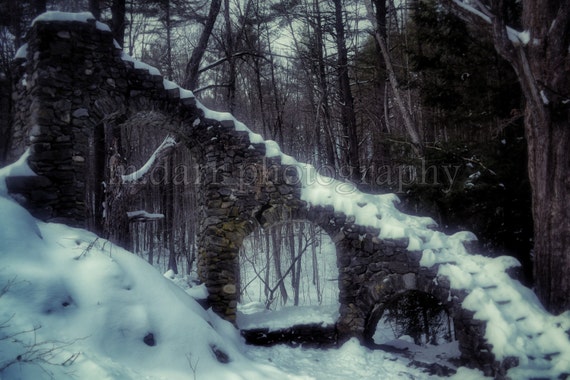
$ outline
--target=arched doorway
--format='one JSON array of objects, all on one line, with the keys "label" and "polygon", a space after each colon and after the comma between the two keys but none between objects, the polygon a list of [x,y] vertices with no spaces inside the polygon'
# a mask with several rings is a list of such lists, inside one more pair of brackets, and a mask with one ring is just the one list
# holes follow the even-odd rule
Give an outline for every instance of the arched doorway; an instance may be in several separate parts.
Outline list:
[{"label": "arched doorway", "polygon": [[365,338],[374,345],[384,345],[394,340],[401,339],[412,342],[419,346],[444,344],[455,340],[454,325],[450,312],[447,307],[431,294],[416,290],[409,290],[395,295],[376,307],[369,323],[370,327],[376,326],[367,330],[368,334]]},{"label": "arched doorway", "polygon": [[[257,229],[244,240],[239,253],[239,276],[240,288],[238,311],[238,326],[252,327],[256,316],[264,315],[263,319],[269,319],[268,312],[278,312],[280,318],[289,318],[297,324],[319,322],[334,324],[338,315],[339,304],[338,297],[339,292],[336,247],[327,233],[317,225],[307,221],[289,221],[275,224],[262,229]],[[319,314],[323,321],[314,320]]]}]

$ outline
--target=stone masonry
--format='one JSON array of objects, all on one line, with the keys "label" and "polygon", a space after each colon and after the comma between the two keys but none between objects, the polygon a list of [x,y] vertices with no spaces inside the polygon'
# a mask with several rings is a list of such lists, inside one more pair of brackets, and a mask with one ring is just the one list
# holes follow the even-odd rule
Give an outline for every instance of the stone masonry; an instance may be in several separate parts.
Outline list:
[{"label": "stone masonry", "polygon": [[460,307],[465,294],[450,289],[448,280],[437,275],[437,266],[429,269],[420,266],[421,253],[407,250],[408,241],[379,239],[379,230],[355,224],[354,219],[329,207],[312,206],[301,199],[301,184],[296,170],[282,163],[279,157],[266,158],[266,144],[250,142],[249,132],[237,130],[234,122],[208,119],[192,97],[182,96],[179,88],[168,89],[161,76],[124,58],[122,51],[113,44],[111,33],[93,22],[36,22],[29,33],[26,58],[14,62],[16,69],[12,132],[7,157],[13,162],[27,149],[31,150],[28,163],[38,177],[12,177],[8,182],[10,192],[36,216],[47,221],[60,221],[93,229],[102,210],[97,195],[97,181],[105,181],[104,155],[109,154],[108,135],[114,123],[128,121],[141,112],[151,109],[175,120],[177,140],[189,148],[200,171],[199,209],[200,213],[198,267],[200,278],[207,285],[209,306],[228,321],[235,321],[239,290],[238,252],[243,241],[253,230],[284,221],[299,220],[312,222],[324,229],[336,244],[340,294],[340,316],[335,327],[340,341],[355,337],[366,343],[371,341],[374,329],[384,310],[384,306],[392,297],[412,289],[432,294],[445,306],[453,318],[464,359],[471,364],[499,377],[505,369],[494,358],[484,338],[485,324],[473,319],[472,313]]}]

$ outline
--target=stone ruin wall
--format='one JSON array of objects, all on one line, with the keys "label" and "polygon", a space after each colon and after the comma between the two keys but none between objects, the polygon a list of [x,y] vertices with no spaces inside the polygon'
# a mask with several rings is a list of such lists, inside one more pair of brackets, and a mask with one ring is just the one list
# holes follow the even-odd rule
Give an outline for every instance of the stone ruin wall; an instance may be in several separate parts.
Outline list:
[{"label": "stone ruin wall", "polygon": [[62,221],[73,225],[89,227],[94,214],[98,212],[90,195],[98,185],[86,175],[100,169],[96,163],[102,126],[110,115],[119,113],[124,120],[149,107],[169,115],[181,126],[177,138],[191,150],[200,169],[200,215],[198,271],[209,292],[209,303],[217,313],[234,322],[239,291],[238,253],[243,241],[253,230],[288,220],[302,220],[312,222],[324,229],[336,244],[340,295],[340,316],[336,327],[340,342],[354,336],[367,342],[387,300],[410,289],[430,293],[446,306],[453,318],[464,359],[489,374],[499,374],[505,370],[494,358],[483,338],[485,328],[484,323],[473,319],[473,314],[460,306],[465,294],[450,289],[448,280],[437,276],[437,268],[424,268],[419,265],[421,253],[406,251],[407,241],[380,240],[378,230],[354,224],[354,219],[327,207],[312,207],[301,199],[300,182],[294,170],[282,164],[280,158],[266,158],[265,144],[252,144],[246,131],[236,131],[233,121],[207,120],[192,98],[180,98],[179,89],[165,90],[162,78],[123,60],[119,49],[114,46],[110,33],[98,29],[95,23],[65,22],[39,22],[30,30],[26,60],[15,61],[17,69],[14,116],[8,158],[12,161],[21,155],[26,147],[30,148],[29,164],[39,177],[13,177],[8,184],[10,191],[38,217],[48,221]]}]

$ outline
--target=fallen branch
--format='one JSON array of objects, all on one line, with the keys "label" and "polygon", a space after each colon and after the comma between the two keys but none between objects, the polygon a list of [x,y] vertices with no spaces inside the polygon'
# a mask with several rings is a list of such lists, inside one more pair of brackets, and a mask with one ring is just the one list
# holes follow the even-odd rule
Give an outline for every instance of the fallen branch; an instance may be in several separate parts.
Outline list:
[{"label": "fallen branch", "polygon": [[143,182],[158,162],[159,162],[166,157],[171,154],[173,150],[176,145],[176,140],[171,136],[167,136],[160,146],[154,152],[147,161],[141,168],[130,174],[124,175],[121,176],[122,182],[126,184],[139,182]]}]

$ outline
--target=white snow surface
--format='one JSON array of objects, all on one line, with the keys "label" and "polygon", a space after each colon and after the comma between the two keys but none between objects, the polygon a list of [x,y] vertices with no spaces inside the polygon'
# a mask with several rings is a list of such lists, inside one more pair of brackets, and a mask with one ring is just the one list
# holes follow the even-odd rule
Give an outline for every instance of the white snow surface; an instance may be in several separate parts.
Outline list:
[{"label": "white snow surface", "polygon": [[[352,379],[437,379],[410,365],[410,360],[398,358],[382,351],[370,351],[352,339],[339,349],[309,350],[279,346],[269,348],[246,346],[236,329],[209,310],[203,310],[189,294],[201,299],[206,295],[204,286],[195,286],[185,291],[175,283],[176,277],[171,271],[163,275],[140,258],[87,231],[59,224],[39,222],[3,192],[0,201],[0,377],[6,380],[20,379],[147,380],[160,379],[170,380],[187,379],[258,380],[306,379],[345,380],[349,374]],[[292,309],[275,316],[275,322],[266,314],[264,322],[278,326],[289,326],[302,320],[303,309]],[[314,322],[331,323],[335,318],[335,310],[313,308],[308,319]],[[481,372],[459,368],[460,379],[482,379]],[[7,175],[18,172],[21,164],[0,170],[2,183]],[[219,363],[213,350],[223,351],[231,360],[227,363]],[[241,309],[256,312],[255,304]],[[438,356],[427,360],[439,361]]]},{"label": "white snow surface", "polygon": [[[173,379],[192,379],[195,373],[197,379],[297,379],[268,365],[257,364],[243,355],[241,339],[233,326],[201,307],[181,289],[140,258],[86,231],[59,224],[48,224],[37,221],[11,199],[0,195],[0,290],[0,369],[13,362],[0,372],[2,379]],[[213,346],[229,356],[229,363],[223,364],[216,359]],[[153,334],[154,345],[147,345],[143,340]]]},{"label": "white snow surface", "polygon": [[268,311],[262,303],[253,302],[243,305],[238,305],[237,325],[241,329],[266,328],[272,331],[283,329],[294,325],[309,324],[317,324],[323,326],[327,326],[334,325],[338,317],[338,305],[314,306],[290,306],[277,311]]},{"label": "white snow surface", "polygon": [[6,177],[13,176],[37,176],[28,165],[27,160],[30,154],[29,147],[20,158],[15,162],[5,167],[0,169],[0,196],[6,196],[7,194]]},{"label": "white snow surface", "polygon": [[29,44],[25,43],[21,46],[20,46],[16,53],[14,57],[14,60],[19,59],[26,59],[27,57],[27,53],[28,45]]},{"label": "white snow surface", "polygon": [[[4,180],[0,180],[0,208],[2,215],[0,230],[0,279],[5,283],[14,282],[0,300],[0,324],[6,320],[11,332],[28,330],[41,326],[32,334],[36,342],[55,340],[73,344],[58,351],[57,361],[81,351],[74,364],[84,371],[101,375],[93,378],[138,378],[140,373],[169,379],[186,378],[192,367],[197,367],[198,378],[288,378],[275,369],[252,363],[239,352],[240,341],[234,328],[213,315],[205,312],[186,294],[141,260],[90,233],[60,225],[40,223],[6,196]],[[275,142],[265,140],[231,115],[210,110],[197,101],[206,118],[234,122],[235,129],[249,132],[251,143],[265,143],[268,156],[281,157],[283,164],[296,167],[301,181],[302,199],[313,205],[333,206],[335,210],[353,218],[356,224],[378,228],[380,238],[407,239],[409,250],[422,251],[421,264],[428,267],[439,264],[439,274],[448,277],[453,288],[469,291],[462,306],[475,312],[475,317],[486,322],[486,338],[493,347],[493,353],[500,359],[514,355],[521,364],[507,373],[517,379],[537,377],[555,378],[562,373],[570,373],[570,311],[556,317],[545,311],[533,292],[508,276],[506,270],[521,265],[511,257],[490,258],[468,254],[463,243],[477,239],[472,233],[462,232],[449,236],[431,229],[437,224],[430,218],[405,215],[394,206],[399,200],[395,194],[372,195],[359,192],[354,185],[319,175],[311,165],[298,162],[283,153]],[[34,21],[59,20],[88,21],[91,14],[67,14],[60,12],[48,12]],[[368,353],[358,345],[350,342],[337,352],[356,353],[358,367],[366,363]],[[221,365],[215,358],[210,345],[216,346],[230,355],[231,362]],[[22,334],[20,344],[0,340],[0,345],[8,345],[8,352],[17,353],[18,344],[23,349],[28,335]],[[2,170],[1,175],[15,175],[12,170],[27,170],[24,158],[10,168]],[[152,163],[154,155],[144,167],[123,179],[128,182],[141,177]],[[158,341],[155,347],[148,347],[141,339],[151,331]],[[123,54],[124,59],[130,60],[155,75],[154,69]],[[38,368],[19,364],[11,367],[20,371]],[[193,97],[192,92],[180,89],[184,97]],[[176,88],[172,82],[164,82],[166,89]],[[516,37],[524,43],[527,37]],[[174,144],[167,138],[163,144]],[[457,0],[461,6],[472,8]]]},{"label": "white snow surface", "polygon": [[[74,22],[82,22],[87,23],[88,21],[95,20],[95,18],[91,12],[81,12],[77,13],[56,11],[48,11],[38,16],[32,21],[32,25],[38,22],[65,21]],[[110,32],[111,30],[109,26],[101,22],[96,21],[96,25],[97,29]]]},{"label": "white snow surface", "polygon": [[160,213],[151,213],[144,210],[138,210],[134,211],[131,211],[127,212],[127,217],[130,219],[136,218],[149,219],[162,219],[166,216],[165,215]]}]

